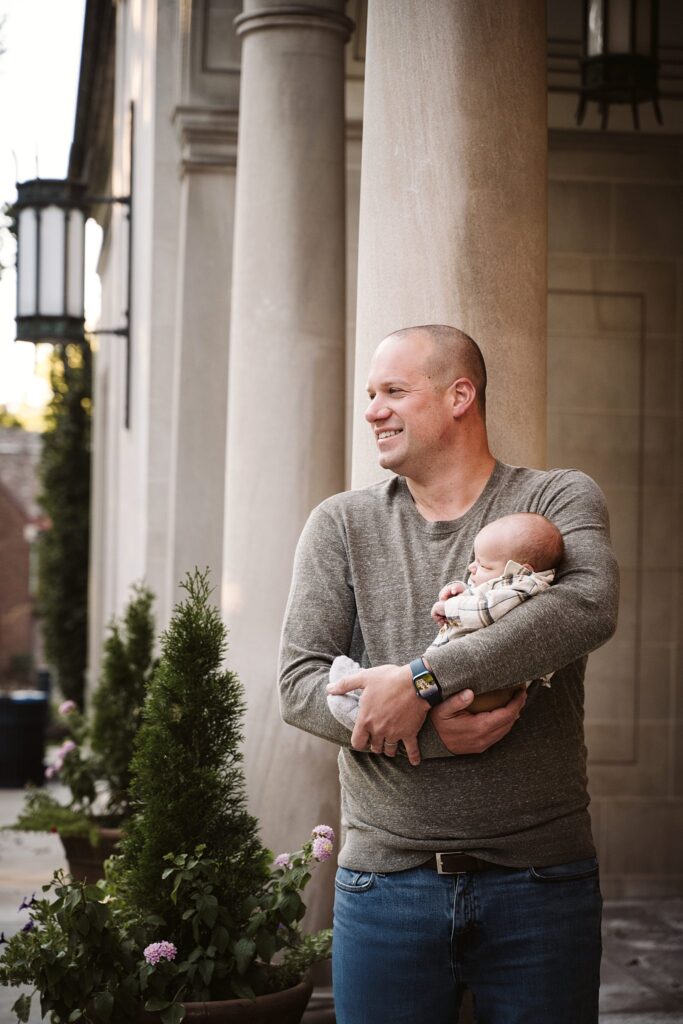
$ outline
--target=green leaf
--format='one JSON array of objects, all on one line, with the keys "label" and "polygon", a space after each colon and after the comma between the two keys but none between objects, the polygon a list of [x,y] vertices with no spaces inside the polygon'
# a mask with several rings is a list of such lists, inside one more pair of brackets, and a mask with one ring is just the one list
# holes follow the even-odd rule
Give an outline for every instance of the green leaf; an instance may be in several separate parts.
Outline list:
[{"label": "green leaf", "polygon": [[29,1021],[31,1006],[31,996],[27,994],[22,994],[13,1005],[12,1010],[17,1016],[18,1020],[24,1024]]},{"label": "green leaf", "polygon": [[164,1024],[181,1024],[185,1016],[186,1011],[182,1004],[174,1003],[161,1013],[161,1019]]},{"label": "green leaf", "polygon": [[108,991],[103,991],[94,996],[94,1005],[97,1015],[105,1021],[110,1020],[112,1013],[114,1002],[113,995]]},{"label": "green leaf", "polygon": [[145,1003],[145,1010],[152,1012],[164,1010],[171,1005],[169,1000],[156,996],[151,996]]},{"label": "green leaf", "polygon": [[241,938],[233,947],[233,953],[235,957],[237,969],[240,974],[245,974],[252,961],[255,953],[256,947],[254,942],[245,938]]},{"label": "green leaf", "polygon": [[199,966],[200,973],[203,980],[206,985],[210,985],[214,970],[215,965],[215,961],[211,960],[203,960]]},{"label": "green leaf", "polygon": [[254,991],[247,983],[237,979],[231,978],[230,983],[232,990],[237,998],[243,998],[253,1000],[256,998]]},{"label": "green leaf", "polygon": [[69,1024],[72,1024],[77,1021],[83,1018],[83,1011],[80,1009],[76,1009],[69,1015],[68,1020]]}]

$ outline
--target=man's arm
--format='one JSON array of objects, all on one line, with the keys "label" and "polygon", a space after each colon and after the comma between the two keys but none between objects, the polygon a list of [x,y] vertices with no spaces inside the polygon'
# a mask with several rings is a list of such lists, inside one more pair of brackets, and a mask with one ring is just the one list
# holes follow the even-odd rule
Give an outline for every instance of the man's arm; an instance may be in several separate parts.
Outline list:
[{"label": "man's arm", "polygon": [[294,560],[293,577],[282,630],[279,664],[279,687],[281,715],[287,723],[342,746],[351,747],[351,733],[330,713],[326,699],[330,665],[338,654],[350,655],[354,644],[356,623],[356,609],[344,541],[335,522],[327,512],[319,507],[312,512],[299,540]]},{"label": "man's arm", "polygon": [[430,652],[430,663],[446,695],[466,687],[478,693],[514,685],[556,671],[602,645],[611,637],[616,627],[618,600],[618,567],[609,542],[608,514],[602,493],[596,484],[584,474],[568,471],[552,481],[535,509],[556,524],[564,536],[565,556],[553,585],[489,627],[467,635],[457,641]]},{"label": "man's arm", "polygon": [[[477,693],[508,687],[555,672],[605,643],[615,631],[618,605],[618,568],[609,541],[608,515],[604,498],[598,486],[582,472],[569,471],[550,478],[535,507],[526,509],[545,515],[561,529],[565,544],[565,558],[553,586],[486,629],[480,629],[428,653],[429,663],[447,697],[467,688]],[[463,744],[463,714],[450,717],[445,703],[430,714],[426,727],[434,727],[442,744],[452,753],[478,752]],[[385,668],[387,677],[396,670],[394,665],[375,668],[371,684],[366,687],[356,728],[359,736],[372,732],[372,721],[383,711],[373,692]],[[489,715],[496,723],[501,713],[519,712],[517,696],[503,709],[471,716],[464,739],[471,739],[474,731],[487,729]],[[399,717],[387,724],[383,714],[383,727],[399,732],[403,725]],[[487,748],[488,735],[480,740],[479,751]]]},{"label": "man's arm", "polygon": [[[320,507],[313,511],[302,533],[295,556],[292,584],[284,620],[280,650],[279,685],[281,714],[285,722],[342,746],[352,747],[351,734],[330,712],[326,700],[330,666],[335,656],[345,654],[360,659],[363,643],[357,618],[353,584],[350,575],[344,538],[332,517]],[[484,715],[461,717],[456,724],[458,732],[457,747],[459,753],[476,752],[497,741],[513,724],[517,714],[500,709],[494,713],[488,728],[484,728]],[[428,721],[420,733],[419,741],[421,757],[444,757],[450,754],[432,726]],[[416,695],[408,671],[408,680],[403,679],[403,696],[418,719],[413,730],[414,739],[430,707]],[[379,670],[369,669],[356,676],[344,680],[345,690],[364,686]],[[457,694],[448,705],[451,711],[462,711],[473,699],[473,694]],[[386,666],[395,673],[400,670],[396,666]]]}]

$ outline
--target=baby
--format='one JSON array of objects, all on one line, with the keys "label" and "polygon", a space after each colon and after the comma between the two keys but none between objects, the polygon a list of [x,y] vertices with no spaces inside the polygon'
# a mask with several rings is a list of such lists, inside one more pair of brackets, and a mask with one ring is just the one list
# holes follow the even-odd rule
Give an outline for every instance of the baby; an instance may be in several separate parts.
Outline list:
[{"label": "baby", "polygon": [[[561,533],[548,519],[535,513],[516,513],[488,523],[477,535],[474,542],[474,559],[468,568],[469,577],[466,583],[455,581],[444,586],[430,614],[442,627],[425,654],[427,661],[432,650],[468,633],[491,624],[526,600],[548,588],[554,579],[555,571],[563,556],[564,547]],[[353,729],[358,714],[361,689],[343,695],[331,695],[326,698],[332,714],[349,729]],[[507,703],[515,691],[528,685],[523,683],[516,686],[492,691],[476,696],[467,710],[472,713],[491,710]],[[337,656],[330,667],[330,683],[360,670],[358,663],[345,656]],[[548,685],[549,675],[542,681]]]}]

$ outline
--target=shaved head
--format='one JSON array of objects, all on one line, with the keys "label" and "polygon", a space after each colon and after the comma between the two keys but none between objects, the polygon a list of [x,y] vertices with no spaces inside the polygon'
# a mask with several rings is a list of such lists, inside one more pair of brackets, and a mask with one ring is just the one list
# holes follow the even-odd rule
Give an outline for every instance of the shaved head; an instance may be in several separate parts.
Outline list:
[{"label": "shaved head", "polygon": [[483,417],[485,413],[485,396],[487,380],[486,366],[480,348],[471,337],[459,329],[446,325],[420,325],[399,330],[390,335],[391,338],[406,338],[417,335],[428,338],[431,343],[430,353],[427,358],[426,373],[436,388],[449,387],[458,377],[467,377],[476,388],[477,402]]}]

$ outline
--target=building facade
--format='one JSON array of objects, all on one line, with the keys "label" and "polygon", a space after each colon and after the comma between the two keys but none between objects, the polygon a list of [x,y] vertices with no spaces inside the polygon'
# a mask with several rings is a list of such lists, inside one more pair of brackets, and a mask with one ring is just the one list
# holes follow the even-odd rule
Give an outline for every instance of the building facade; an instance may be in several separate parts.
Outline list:
[{"label": "building facade", "polygon": [[[102,326],[115,326],[130,307],[131,343],[101,335],[95,363],[90,682],[96,680],[106,622],[123,607],[133,582],[142,579],[155,591],[160,625],[167,623],[185,571],[209,565],[230,634],[229,662],[245,683],[248,705],[245,755],[252,810],[261,818],[267,845],[288,850],[316,821],[338,821],[336,752],[327,744],[280,724],[275,684],[278,641],[296,541],[310,509],[329,494],[379,478],[362,414],[369,353],[387,332],[409,324],[443,322],[460,326],[480,342],[491,373],[490,428],[494,453],[507,462],[578,467],[594,476],[606,492],[624,584],[618,633],[588,664],[587,721],[593,816],[607,896],[683,893],[683,704],[680,516],[683,418],[683,105],[666,96],[666,74],[683,56],[683,18],[674,0],[660,4],[664,127],[643,109],[641,132],[632,131],[627,110],[615,112],[605,133],[593,111],[579,130],[574,124],[581,4],[485,0],[361,0],[263,4],[256,0],[88,0],[78,107],[69,173],[96,194],[132,195],[130,225],[122,209],[103,204],[94,211],[105,231],[99,266],[103,295]],[[321,875],[312,924],[328,919],[330,873]]]}]

